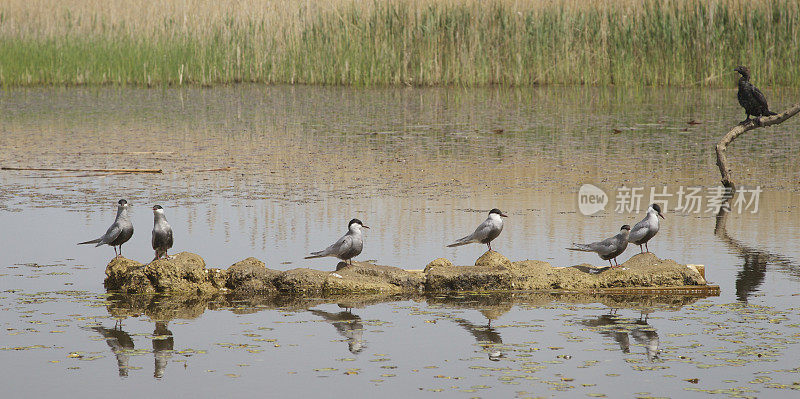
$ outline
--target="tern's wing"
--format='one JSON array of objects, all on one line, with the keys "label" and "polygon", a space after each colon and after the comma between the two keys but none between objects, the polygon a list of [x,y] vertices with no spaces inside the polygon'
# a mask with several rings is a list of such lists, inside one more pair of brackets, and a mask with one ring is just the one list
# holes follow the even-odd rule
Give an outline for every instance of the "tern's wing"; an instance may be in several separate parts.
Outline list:
[{"label": "tern's wing", "polygon": [[96,245],[98,246],[112,242],[118,238],[122,231],[122,228],[119,223],[115,221],[109,228],[103,236],[100,242]]},{"label": "tern's wing", "polygon": [[337,256],[344,254],[350,251],[353,245],[353,237],[350,235],[346,235],[341,238],[335,243],[326,249],[326,253],[327,252],[332,255]]},{"label": "tern's wing", "polygon": [[352,238],[348,233],[334,243],[322,251],[312,252],[310,256],[305,258],[323,257],[326,256],[337,256],[343,253],[348,250],[352,245]]},{"label": "tern's wing", "polygon": [[167,234],[167,240],[166,244],[170,249],[173,245],[173,232],[171,228],[172,227],[168,225],[166,226]]},{"label": "tern's wing", "polygon": [[645,218],[639,222],[634,225],[630,232],[628,240],[629,242],[633,242],[638,241],[644,238],[649,231],[649,227],[648,216],[645,216]]},{"label": "tern's wing", "polygon": [[487,218],[483,223],[479,225],[473,233],[467,236],[461,238],[455,241],[456,242],[447,246],[452,247],[477,242],[479,242],[487,237],[492,228],[491,220]]},{"label": "tern's wing", "polygon": [[612,239],[607,239],[605,240],[588,244],[583,244],[573,243],[573,247],[565,248],[569,250],[589,252],[595,252],[601,255],[604,255],[611,252],[613,244],[608,241]]},{"label": "tern's wing", "polygon": [[484,240],[489,237],[491,233],[495,228],[494,224],[491,219],[487,218],[482,224],[477,227],[475,231],[472,235],[475,239],[479,240]]},{"label": "tern's wing", "polygon": [[600,255],[606,255],[611,253],[618,249],[618,243],[615,236],[601,241],[590,244],[593,248],[595,252],[596,252]]}]

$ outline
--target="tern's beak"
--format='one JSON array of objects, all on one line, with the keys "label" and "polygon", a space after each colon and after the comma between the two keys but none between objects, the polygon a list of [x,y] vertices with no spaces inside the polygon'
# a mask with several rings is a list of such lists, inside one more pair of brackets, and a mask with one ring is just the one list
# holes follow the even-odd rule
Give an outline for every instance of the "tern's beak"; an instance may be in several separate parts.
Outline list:
[{"label": "tern's beak", "polygon": [[503,217],[507,217],[509,216],[503,213],[500,213],[500,216]]},{"label": "tern's beak", "polygon": [[660,213],[658,213],[658,217],[659,216],[663,219],[665,219],[663,215]]},{"label": "tern's beak", "polygon": [[362,224],[362,227],[368,229],[371,227]]}]

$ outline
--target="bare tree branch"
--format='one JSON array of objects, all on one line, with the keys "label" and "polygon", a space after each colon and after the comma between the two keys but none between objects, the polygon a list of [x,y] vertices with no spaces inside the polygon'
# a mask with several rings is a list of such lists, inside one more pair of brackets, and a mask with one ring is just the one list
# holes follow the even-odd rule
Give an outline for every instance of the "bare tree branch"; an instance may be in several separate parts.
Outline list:
[{"label": "bare tree branch", "polygon": [[724,136],[716,146],[717,163],[722,177],[722,184],[733,191],[735,190],[735,186],[730,179],[730,173],[725,152],[727,148],[737,137],[746,132],[758,128],[779,124],[800,112],[800,103],[799,103],[791,106],[791,107],[777,115],[766,117],[760,117],[749,122],[735,126]]}]

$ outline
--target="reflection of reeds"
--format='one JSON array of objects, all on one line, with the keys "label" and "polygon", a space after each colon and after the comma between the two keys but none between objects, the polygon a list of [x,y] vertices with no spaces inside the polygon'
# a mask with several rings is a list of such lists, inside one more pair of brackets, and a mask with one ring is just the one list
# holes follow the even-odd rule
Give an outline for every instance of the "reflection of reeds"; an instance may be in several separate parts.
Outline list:
[{"label": "reflection of reeds", "polygon": [[728,85],[730,69],[739,63],[749,64],[762,84],[796,86],[800,80],[800,70],[792,66],[800,49],[800,4],[797,0],[719,1],[682,0],[673,2],[618,0],[603,3],[574,1],[451,0],[379,1],[330,0],[325,2],[305,0],[158,0],[152,1],[6,0],[0,3],[0,81],[5,85],[68,84],[210,84],[240,81],[372,85],[395,84],[428,85],[451,84],[477,85],[488,84],[528,85],[538,83],[650,85]]}]

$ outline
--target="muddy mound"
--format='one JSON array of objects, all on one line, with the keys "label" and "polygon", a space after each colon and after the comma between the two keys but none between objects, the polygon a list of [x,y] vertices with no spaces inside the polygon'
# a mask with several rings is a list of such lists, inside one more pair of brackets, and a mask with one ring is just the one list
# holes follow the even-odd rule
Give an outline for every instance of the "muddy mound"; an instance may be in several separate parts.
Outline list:
[{"label": "muddy mound", "polygon": [[421,271],[410,271],[395,267],[354,261],[352,265],[340,263],[335,272],[303,268],[281,271],[269,269],[259,259],[249,258],[235,263],[226,269],[206,269],[204,260],[198,255],[184,252],[167,259],[156,260],[146,265],[122,257],[113,259],[107,266],[105,285],[108,290],[136,293],[194,293],[205,294],[221,292],[248,294],[277,294],[322,295],[473,291],[509,291],[514,290],[537,291],[559,290],[580,291],[626,288],[657,288],[707,285],[704,277],[698,268],[660,259],[651,253],[637,254],[617,268],[596,268],[586,264],[567,267],[553,267],[547,262],[532,260],[512,262],[503,255],[489,250],[478,259],[473,266],[456,266],[444,258],[433,260]]}]

